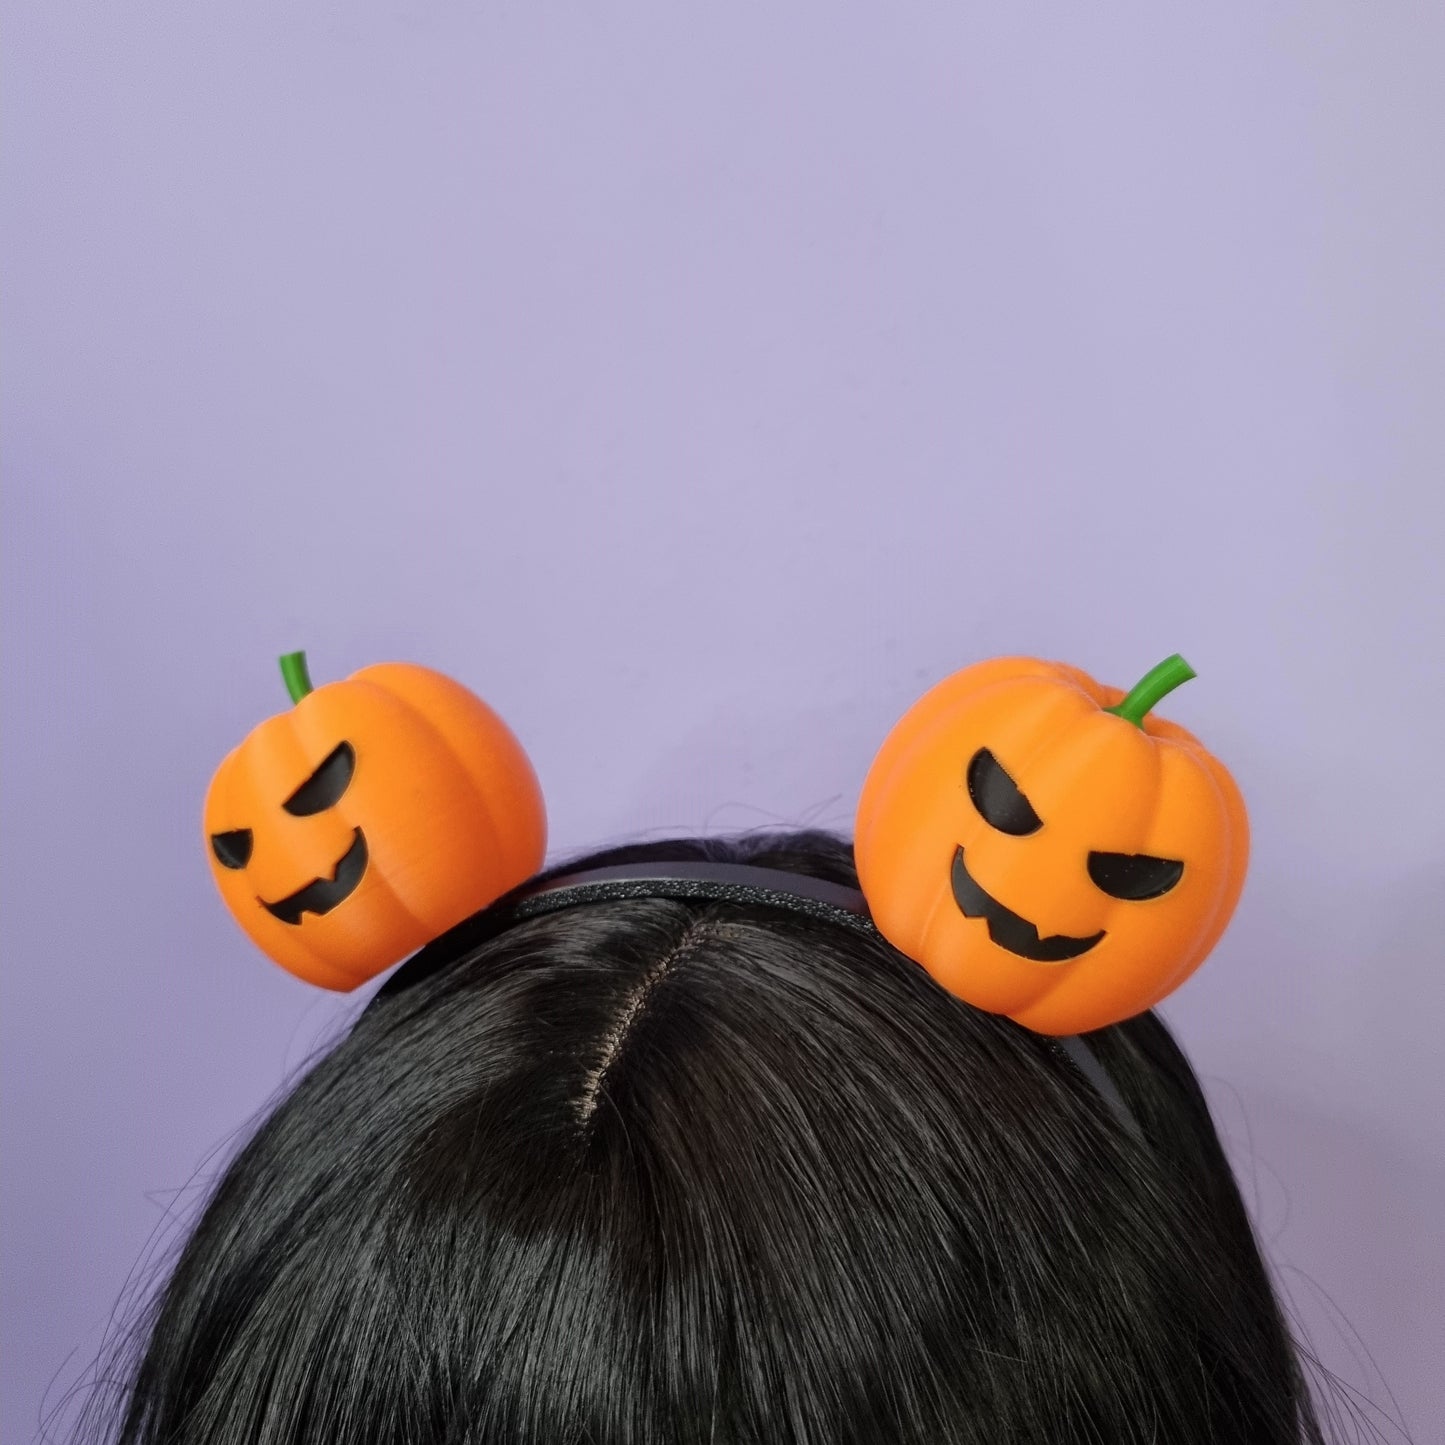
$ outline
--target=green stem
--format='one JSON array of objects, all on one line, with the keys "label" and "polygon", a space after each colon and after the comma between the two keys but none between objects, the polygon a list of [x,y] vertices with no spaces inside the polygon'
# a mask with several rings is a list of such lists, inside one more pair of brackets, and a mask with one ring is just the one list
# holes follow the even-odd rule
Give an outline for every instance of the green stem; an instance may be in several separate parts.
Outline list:
[{"label": "green stem", "polygon": [[298,703],[307,695],[313,691],[313,685],[308,672],[304,651],[296,651],[281,656],[279,660],[282,675],[293,703]]},{"label": "green stem", "polygon": [[1197,675],[1181,655],[1176,653],[1163,661],[1148,672],[1134,687],[1119,704],[1103,710],[1117,715],[1142,728],[1145,715],[1167,694]]}]

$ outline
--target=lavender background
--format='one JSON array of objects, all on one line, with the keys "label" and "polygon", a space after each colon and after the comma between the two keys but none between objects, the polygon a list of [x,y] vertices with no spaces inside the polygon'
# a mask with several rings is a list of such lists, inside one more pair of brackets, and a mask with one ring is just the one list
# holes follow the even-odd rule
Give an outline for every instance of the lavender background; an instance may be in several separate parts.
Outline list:
[{"label": "lavender background", "polygon": [[1202,1073],[1296,1318],[1386,1439],[1445,1435],[1445,1139],[1442,674],[1445,421],[1445,10],[1437,4],[864,6],[491,3],[6,4],[5,81],[3,1276],[0,1435],[63,1434],[124,1286],[143,1287],[247,1122],[359,1003],[310,991],[257,956],[214,896],[198,838],[199,801],[221,754],[285,701],[274,657],[305,646],[319,682],[389,657],[428,662],[477,688],[514,724],[542,774],[558,852],[637,835],[815,821],[847,829],[864,769],[889,724],[928,683],[978,657],[1014,650],[1064,658],[1122,685],[1177,648],[1202,675],[1166,708],[1229,761],[1251,802],[1257,858],[1239,915],[1213,961],[1164,1010]]}]

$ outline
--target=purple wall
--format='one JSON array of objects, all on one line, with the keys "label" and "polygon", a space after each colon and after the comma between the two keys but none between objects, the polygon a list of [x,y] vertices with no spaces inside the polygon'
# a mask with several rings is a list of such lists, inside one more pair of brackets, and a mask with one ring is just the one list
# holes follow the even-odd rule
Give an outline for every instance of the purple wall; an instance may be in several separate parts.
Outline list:
[{"label": "purple wall", "polygon": [[1434,4],[1210,7],[879,6],[869,19],[831,5],[715,6],[705,22],[671,4],[446,6],[426,1],[127,5],[7,5],[4,630],[3,1327],[0,1435],[18,1445],[67,1402],[143,1249],[164,1249],[247,1121],[358,1005],[307,989],[258,957],[218,903],[198,841],[198,807],[221,754],[284,702],[275,654],[305,646],[319,682],[388,657],[432,663],[475,687],[511,720],[540,768],[559,851],[633,835],[816,820],[845,828],[872,748],[924,685],[981,655],[1037,651],[1125,684],[1177,647],[1202,675],[1165,709],[1228,760],[1252,805],[1257,858],[1239,915],[1212,963],[1165,1009],[1208,1084],[1273,1260],[1322,1359],[1421,1442],[1445,1435],[1440,1369],[1445,1297],[1441,671],[1445,341],[1445,10]]}]

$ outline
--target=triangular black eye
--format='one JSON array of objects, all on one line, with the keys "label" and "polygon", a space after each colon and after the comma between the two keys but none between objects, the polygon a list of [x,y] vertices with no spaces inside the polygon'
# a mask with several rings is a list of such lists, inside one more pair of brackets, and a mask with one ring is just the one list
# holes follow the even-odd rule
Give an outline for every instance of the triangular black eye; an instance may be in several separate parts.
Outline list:
[{"label": "triangular black eye", "polygon": [[211,835],[211,845],[215,856],[222,866],[231,869],[242,869],[248,864],[252,853],[253,841],[252,830],[243,828]]},{"label": "triangular black eye", "polygon": [[309,816],[328,809],[338,802],[352,779],[355,767],[355,752],[349,743],[343,741],[323,761],[312,774],[282,805],[285,811],[295,816]]},{"label": "triangular black eye", "polygon": [[987,748],[977,751],[967,769],[967,786],[971,797],[980,814],[995,829],[1014,836],[1024,836],[1035,832],[1044,825],[1024,795]]},{"label": "triangular black eye", "polygon": [[1128,901],[1139,901],[1160,896],[1169,891],[1177,884],[1184,870],[1184,862],[1145,855],[1102,852],[1090,852],[1088,859],[1088,872],[1093,882],[1103,891],[1113,897]]}]

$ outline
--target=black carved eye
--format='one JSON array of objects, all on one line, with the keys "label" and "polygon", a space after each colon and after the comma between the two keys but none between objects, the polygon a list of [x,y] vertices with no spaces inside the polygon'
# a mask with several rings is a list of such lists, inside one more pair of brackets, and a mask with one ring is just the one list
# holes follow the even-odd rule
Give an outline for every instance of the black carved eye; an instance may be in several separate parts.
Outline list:
[{"label": "black carved eye", "polygon": [[252,830],[243,828],[211,835],[211,845],[215,856],[222,866],[231,869],[242,869],[248,864],[252,853],[253,841]]},{"label": "black carved eye", "polygon": [[1026,798],[989,750],[985,748],[978,751],[971,760],[967,772],[968,791],[979,812],[992,827],[1013,836],[1024,836],[1035,832],[1044,825]]},{"label": "black carved eye", "polygon": [[1145,855],[1102,852],[1090,852],[1087,865],[1090,877],[1101,890],[1113,897],[1128,901],[1139,901],[1160,896],[1172,889],[1178,882],[1184,869],[1184,862]]},{"label": "black carved eye", "polygon": [[343,741],[323,761],[312,774],[282,805],[287,812],[295,816],[310,816],[336,805],[352,779],[355,766],[355,752],[349,743]]}]

